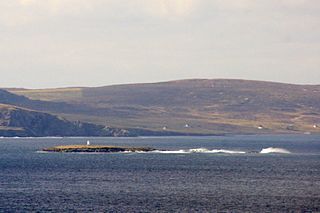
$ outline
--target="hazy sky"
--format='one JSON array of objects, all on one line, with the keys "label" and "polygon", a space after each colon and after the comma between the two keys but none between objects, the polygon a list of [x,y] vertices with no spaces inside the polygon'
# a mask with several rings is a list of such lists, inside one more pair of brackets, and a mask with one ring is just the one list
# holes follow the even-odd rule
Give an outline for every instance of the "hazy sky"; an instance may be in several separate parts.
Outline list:
[{"label": "hazy sky", "polygon": [[320,0],[315,0],[0,0],[0,87],[23,87],[34,88],[72,86],[97,86],[113,84],[139,82],[151,82],[189,78],[234,78],[267,80],[284,82],[320,84]]}]

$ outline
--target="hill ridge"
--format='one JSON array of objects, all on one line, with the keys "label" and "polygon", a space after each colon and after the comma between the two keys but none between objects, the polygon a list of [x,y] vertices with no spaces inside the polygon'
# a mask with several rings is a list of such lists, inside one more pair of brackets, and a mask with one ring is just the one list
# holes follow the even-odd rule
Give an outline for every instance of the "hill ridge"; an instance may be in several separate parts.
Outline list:
[{"label": "hill ridge", "polygon": [[107,85],[95,86],[64,86],[60,87],[38,88],[26,88],[22,87],[20,88],[10,87],[0,88],[9,91],[15,91],[32,90],[36,91],[37,89],[38,91],[45,90],[51,90],[78,89],[97,88],[101,88],[119,86],[141,85],[151,85],[156,84],[171,83],[175,83],[193,81],[233,81],[254,82],[261,83],[282,84],[286,85],[305,86],[320,86],[320,84],[295,83],[283,82],[278,81],[258,80],[250,80],[239,78],[212,78],[214,79],[208,78],[189,78],[185,79],[180,79],[163,81],[155,82],[150,82],[128,83],[119,83]]},{"label": "hill ridge", "polygon": [[127,128],[142,129],[154,131],[167,131],[197,134],[223,134],[227,133],[238,134],[287,133],[320,132],[319,127],[313,128],[320,124],[320,85],[302,85],[238,79],[185,79],[183,80],[143,84],[130,84],[100,87],[87,87],[72,89],[52,89],[48,91],[29,90],[27,91],[7,90],[19,95],[24,95],[31,99],[46,102],[40,102],[50,104],[42,108],[38,107],[37,110],[52,112],[57,115],[61,115],[71,120],[77,120],[121,128]]}]

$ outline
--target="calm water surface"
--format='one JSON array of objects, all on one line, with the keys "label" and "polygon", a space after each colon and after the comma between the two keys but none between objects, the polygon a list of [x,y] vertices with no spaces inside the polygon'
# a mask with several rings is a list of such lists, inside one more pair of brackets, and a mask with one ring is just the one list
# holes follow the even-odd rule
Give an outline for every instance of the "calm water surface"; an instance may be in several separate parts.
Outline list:
[{"label": "calm water surface", "polygon": [[[129,138],[89,138],[92,144],[102,144],[140,146],[147,146],[175,151],[202,148],[210,150],[221,149],[247,153],[228,154],[224,153],[125,153],[103,154],[44,153],[36,152],[43,148],[63,144],[85,144],[88,138],[0,138],[0,212],[86,212],[90,211],[101,212],[320,212],[320,135],[268,136],[196,137]],[[289,150],[292,154],[260,154],[261,149],[273,147]]]}]

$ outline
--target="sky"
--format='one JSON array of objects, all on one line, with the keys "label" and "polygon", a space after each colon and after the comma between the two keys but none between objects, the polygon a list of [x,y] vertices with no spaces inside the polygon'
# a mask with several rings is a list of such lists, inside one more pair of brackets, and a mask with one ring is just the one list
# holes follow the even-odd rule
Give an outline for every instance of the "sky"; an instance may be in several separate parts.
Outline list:
[{"label": "sky", "polygon": [[115,84],[153,82],[194,78],[227,78],[260,80],[304,84],[320,84],[320,0],[315,0],[1,0],[0,5],[0,87],[46,88],[76,86],[99,86]]}]

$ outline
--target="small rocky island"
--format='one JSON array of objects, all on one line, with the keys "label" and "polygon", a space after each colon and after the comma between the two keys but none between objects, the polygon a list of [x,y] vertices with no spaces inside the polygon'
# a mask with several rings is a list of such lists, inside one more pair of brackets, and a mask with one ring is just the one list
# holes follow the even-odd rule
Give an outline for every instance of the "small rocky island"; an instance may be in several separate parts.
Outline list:
[{"label": "small rocky island", "polygon": [[56,146],[48,148],[45,148],[41,151],[52,152],[103,152],[107,153],[124,152],[148,152],[157,150],[152,148],[146,147],[128,147],[116,146],[96,145],[63,145],[61,146]]}]

